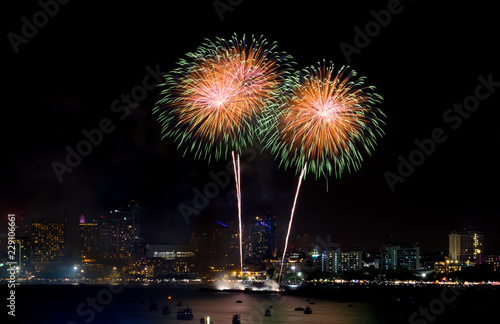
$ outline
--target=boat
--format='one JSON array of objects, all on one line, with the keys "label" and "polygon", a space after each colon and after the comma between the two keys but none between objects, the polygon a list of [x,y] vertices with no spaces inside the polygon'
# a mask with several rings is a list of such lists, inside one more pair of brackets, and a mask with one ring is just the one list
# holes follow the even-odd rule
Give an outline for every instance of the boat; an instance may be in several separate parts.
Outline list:
[{"label": "boat", "polygon": [[180,306],[178,307],[183,306],[182,302],[179,301],[177,304],[177,306]]},{"label": "boat", "polygon": [[184,309],[178,310],[177,313],[177,319],[182,320],[192,320],[194,316],[193,315],[192,309],[188,307],[187,307]]},{"label": "boat", "polygon": [[238,324],[242,323],[240,321],[240,316],[239,314],[235,314],[234,316],[233,314],[232,323],[233,324]]},{"label": "boat", "polygon": [[236,303],[242,303],[242,300],[237,300]]},{"label": "boat", "polygon": [[296,311],[304,311],[304,308],[300,307],[296,307],[295,310]]},{"label": "boat", "polygon": [[348,304],[348,307],[354,307],[354,304]]},{"label": "boat", "polygon": [[265,313],[265,317],[271,317],[271,310],[270,309],[266,309]]},{"label": "boat", "polygon": [[311,305],[317,304],[314,302],[309,302],[310,306]]},{"label": "boat", "polygon": [[163,316],[164,315],[169,315],[171,312],[170,307],[168,305],[164,305],[162,309]]},{"label": "boat", "polygon": [[312,310],[308,305],[304,310],[304,314],[312,314]]}]

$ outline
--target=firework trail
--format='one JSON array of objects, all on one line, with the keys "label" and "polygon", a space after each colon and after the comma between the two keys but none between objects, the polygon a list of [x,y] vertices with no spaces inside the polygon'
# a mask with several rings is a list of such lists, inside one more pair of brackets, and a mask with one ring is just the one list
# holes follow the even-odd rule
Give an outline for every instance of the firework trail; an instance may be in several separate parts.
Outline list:
[{"label": "firework trail", "polygon": [[289,225],[279,278],[281,279],[281,275],[298,193],[302,178],[309,172],[314,173],[317,178],[321,176],[327,177],[333,173],[339,177],[344,170],[350,172],[359,170],[362,159],[360,148],[370,154],[374,147],[377,137],[384,135],[381,129],[383,113],[375,107],[383,98],[374,92],[375,86],[365,86],[365,77],[356,78],[356,72],[343,67],[335,74],[333,64],[326,65],[322,63],[317,67],[312,66],[293,76],[293,84],[287,91],[276,111],[267,115],[263,121],[261,133],[265,133],[269,140],[266,146],[285,168],[295,166],[297,172],[301,173]]},{"label": "firework trail", "polygon": [[239,242],[240,250],[239,248],[240,258],[240,272],[242,275],[243,267],[243,262],[242,241],[242,229],[241,225],[242,221],[241,216],[241,195],[240,176],[241,172],[240,171],[240,161],[239,154],[237,155],[237,159],[235,160],[234,152],[232,152],[233,166],[235,174],[236,189],[237,195],[238,212],[239,230]]},{"label": "firework trail", "polygon": [[241,192],[239,158],[241,151],[252,145],[261,116],[264,111],[273,110],[290,70],[291,56],[276,51],[276,43],[269,43],[263,38],[249,40],[244,36],[239,40],[236,35],[228,40],[218,38],[215,42],[207,41],[194,52],[189,53],[177,62],[178,67],[165,76],[165,81],[158,86],[164,89],[160,92],[163,97],[157,104],[153,111],[161,125],[162,139],[167,137],[172,138],[184,149],[184,153],[194,154],[195,159],[203,158],[208,160],[226,158],[229,152],[237,157],[235,164],[235,179],[237,188],[240,246],[240,265],[242,270]]},{"label": "firework trail", "polygon": [[305,170],[307,163],[306,164],[300,175],[299,180],[297,187],[296,194],[295,196],[290,219],[287,233],[285,242],[285,246],[281,262],[281,266],[278,281],[278,290],[281,281],[281,277],[283,269],[284,261],[288,243],[291,227],[293,221],[293,217],[299,192],[302,180],[303,179]]}]

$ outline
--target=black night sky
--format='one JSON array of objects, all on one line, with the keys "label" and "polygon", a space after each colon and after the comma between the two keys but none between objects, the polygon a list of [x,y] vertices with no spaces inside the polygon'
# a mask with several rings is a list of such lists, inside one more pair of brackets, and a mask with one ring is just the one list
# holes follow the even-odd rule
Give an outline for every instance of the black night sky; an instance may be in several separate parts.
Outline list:
[{"label": "black night sky", "polygon": [[[384,135],[372,156],[366,156],[361,171],[327,181],[308,176],[300,192],[293,232],[315,234],[339,243],[344,247],[378,248],[385,242],[419,243],[422,249],[448,250],[448,232],[465,228],[485,232],[485,250],[500,250],[500,208],[497,201],[500,176],[498,164],[500,81],[497,8],[487,1],[446,4],[416,1],[344,1],[271,2],[234,0],[232,11],[225,11],[221,20],[211,1],[163,1],[102,3],[74,1],[65,4],[25,43],[20,43],[16,54],[8,36],[11,32],[21,36],[24,16],[30,21],[41,8],[37,1],[9,2],[3,11],[4,31],[3,104],[1,130],[0,213],[17,212],[48,218],[64,218],[75,228],[81,213],[90,218],[97,217],[134,199],[141,207],[144,237],[151,243],[175,244],[219,222],[237,220],[234,180],[186,223],[179,210],[179,204],[193,205],[194,189],[202,190],[211,181],[210,172],[218,173],[226,169],[227,162],[208,163],[183,154],[171,139],[161,140],[159,126],[150,111],[160,97],[157,89],[147,91],[145,97],[129,115],[113,110],[113,102],[131,94],[133,88],[142,85],[148,68],[168,72],[185,53],[195,50],[205,39],[228,38],[234,34],[263,36],[294,57],[300,69],[324,59],[339,66],[349,64],[339,44],[345,42],[355,47],[356,26],[362,30],[376,18],[369,12],[391,9],[398,12],[357,52],[350,55],[349,65],[367,78],[384,98],[381,109],[387,116]],[[281,236],[288,221],[298,177],[292,170],[278,169],[278,163],[265,151],[254,157],[243,159],[242,175],[243,217],[248,220],[269,210],[276,216]],[[55,161],[65,163],[67,146],[74,148],[85,138],[82,131],[95,129],[106,119],[110,119],[112,129],[70,173],[64,173],[60,183],[51,165]],[[418,158],[416,141],[431,138],[436,129],[442,129],[441,142],[404,181],[395,183],[393,193],[384,175],[388,171],[398,175],[399,156]],[[482,97],[475,111],[453,112],[454,104],[461,104],[470,96]],[[469,98],[467,105],[475,105],[474,99]],[[0,231],[6,233],[4,221]]]}]

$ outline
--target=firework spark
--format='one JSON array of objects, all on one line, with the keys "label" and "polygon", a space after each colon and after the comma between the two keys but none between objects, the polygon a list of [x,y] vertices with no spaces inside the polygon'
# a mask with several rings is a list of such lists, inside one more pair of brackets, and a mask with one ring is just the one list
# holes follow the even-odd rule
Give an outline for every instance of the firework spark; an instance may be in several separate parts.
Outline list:
[{"label": "firework spark", "polygon": [[[287,168],[295,165],[297,173],[301,171],[307,163],[305,174],[312,172],[318,177],[323,176],[328,177],[333,172],[337,177],[346,170],[350,172],[359,170],[362,159],[361,148],[370,154],[374,147],[376,139],[383,135],[381,117],[383,113],[375,107],[383,98],[375,93],[373,86],[365,86],[365,77],[356,78],[356,72],[342,67],[336,74],[332,65],[321,64],[318,68],[312,67],[303,70],[301,74],[294,77],[295,84],[286,97],[275,115],[265,119],[271,121],[273,132],[267,145],[273,154]],[[269,124],[264,124],[267,129]]]}]

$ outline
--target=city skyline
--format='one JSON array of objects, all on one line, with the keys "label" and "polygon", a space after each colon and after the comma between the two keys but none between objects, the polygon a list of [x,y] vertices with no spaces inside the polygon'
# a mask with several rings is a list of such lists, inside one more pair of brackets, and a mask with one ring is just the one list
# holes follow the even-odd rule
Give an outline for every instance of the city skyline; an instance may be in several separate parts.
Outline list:
[{"label": "city skyline", "polygon": [[[231,37],[234,33],[267,37],[296,59],[299,69],[326,58],[338,66],[349,65],[367,78],[384,98],[380,108],[386,114],[385,135],[378,142],[372,156],[366,156],[359,172],[321,180],[309,175],[303,182],[292,231],[316,234],[347,246],[380,246],[388,241],[416,243],[431,250],[445,249],[449,241],[445,233],[466,229],[483,231],[488,240],[487,248],[500,249],[500,221],[496,185],[500,179],[494,151],[499,138],[497,130],[500,72],[498,66],[493,9],[455,5],[436,4],[430,7],[420,3],[400,2],[387,23],[377,23],[377,32],[366,32],[366,28],[387,16],[389,1],[363,4],[343,3],[335,5],[335,20],[318,17],[319,4],[307,6],[244,2],[221,16],[209,1],[198,6],[176,3],[166,12],[150,4],[95,7],[73,3],[60,7],[58,14],[15,52],[7,38],[9,64],[6,68],[8,109],[4,112],[1,142],[5,167],[0,170],[0,233],[5,233],[7,214],[21,212],[43,218],[66,218],[68,223],[77,224],[81,214],[92,218],[135,200],[141,205],[143,231],[154,242],[161,242],[166,236],[175,242],[217,222],[236,221],[235,184],[226,162],[205,162],[183,154],[173,141],[161,140],[159,125],[150,112],[160,96],[154,85],[161,81],[161,74],[170,71],[185,53],[196,49],[204,38]],[[242,156],[242,218],[247,221],[271,209],[280,225],[287,223],[298,178],[292,170],[285,170],[265,151],[256,145]],[[36,2],[24,5],[11,4],[6,22],[10,31],[22,36],[23,16],[30,20],[40,8]],[[277,248],[285,244],[281,225],[277,227]],[[205,199],[200,198],[209,183],[214,191]],[[197,33],[182,28],[187,20]],[[258,16],[259,24],[248,24]]]},{"label": "city skyline", "polygon": [[[32,222],[43,221],[64,221],[66,225],[68,249],[77,252],[79,248],[77,242],[78,225],[83,223],[115,222],[118,214],[126,212],[127,219],[133,223],[135,228],[141,228],[141,222],[132,222],[130,210],[134,210],[140,220],[139,203],[132,199],[128,205],[116,206],[94,216],[81,214],[70,223],[66,217],[46,217],[27,214],[23,211],[15,213],[19,220],[18,231],[19,237],[28,236]],[[339,245],[343,248],[354,247],[360,247],[364,250],[376,249],[385,244],[399,243],[406,244],[416,244],[428,251],[447,251],[449,246],[449,240],[444,234],[438,239],[445,243],[435,246],[423,235],[414,242],[400,238],[403,237],[397,231],[384,237],[376,237],[372,242],[364,240],[357,241],[353,239],[344,242],[337,239],[328,232],[315,231],[309,232],[293,228],[289,241],[289,247],[296,248],[299,243],[299,237],[304,234],[309,236],[309,242],[326,242]],[[227,223],[232,223],[236,221],[229,216],[225,218],[216,218],[204,221],[202,225],[192,229],[183,236],[163,236],[159,238],[147,232],[141,235],[139,230],[137,237],[148,240],[152,244],[185,244],[195,232],[199,234],[212,231],[219,225],[228,226],[216,219],[223,220]],[[245,235],[252,235],[255,222],[276,214],[268,210],[248,219],[243,218],[243,227]],[[284,246],[285,228],[279,225],[279,218],[277,229],[274,238],[276,251],[283,251]],[[479,228],[451,228],[445,233],[477,232],[482,234],[489,231]],[[496,237],[492,237],[487,247],[487,252],[496,253],[500,250],[500,245],[496,245]],[[288,223],[288,219],[284,219],[283,223]]]},{"label": "city skyline", "polygon": [[[138,231],[132,220],[140,215],[131,213],[138,210],[136,205],[120,211],[114,209],[112,217],[87,222],[82,214],[78,227],[78,254],[70,253],[66,246],[67,222],[63,219],[56,220],[36,219],[32,221],[28,236],[16,238],[17,268],[20,276],[27,279],[64,278],[91,280],[117,275],[128,280],[188,278],[193,279],[242,275],[239,270],[238,231],[233,223],[227,225],[219,222],[213,232],[193,234],[189,242],[173,244],[151,244],[137,235]],[[496,278],[500,265],[500,253],[484,249],[484,236],[482,232],[474,231],[460,232],[454,231],[449,233],[449,252],[423,250],[419,245],[394,242],[385,244],[375,249],[365,250],[358,247],[343,247],[338,243],[306,235],[298,236],[288,250],[283,263],[285,274],[291,278],[326,278],[330,276],[349,276],[356,272],[358,279],[370,277],[379,279],[397,274],[408,279],[421,277],[425,279],[428,274],[438,279],[440,275],[459,275],[474,272]],[[250,276],[265,276],[272,279],[281,263],[272,241],[272,225],[275,219],[268,210],[265,216],[256,218],[243,239],[244,257],[243,271]]]},{"label": "city skyline", "polygon": [[[166,237],[161,241],[152,241],[146,236],[141,236],[137,229],[141,226],[133,221],[134,217],[140,218],[139,205],[135,204],[110,210],[108,215],[90,218],[80,214],[78,223],[69,224],[66,218],[52,218],[35,217],[31,219],[22,213],[18,226],[16,223],[16,236],[22,238],[31,238],[35,240],[43,224],[61,224],[63,233],[65,249],[81,253],[80,234],[82,230],[92,234],[96,227],[107,226],[105,231],[115,231],[120,234],[114,244],[117,249],[120,242],[129,242],[132,247],[135,240],[154,245],[197,245],[200,237],[225,229],[237,236],[236,222],[232,221],[227,223],[216,222],[200,231],[195,231],[178,242]],[[347,244],[333,239],[330,235],[323,237],[315,233],[302,232],[298,230],[290,236],[288,252],[295,252],[305,250],[333,248],[349,249],[353,248],[365,251],[372,251],[388,245],[414,245],[430,252],[447,252],[451,259],[465,258],[469,260],[475,259],[476,255],[487,254],[494,254],[500,251],[496,246],[489,246],[489,240],[484,248],[484,230],[473,230],[464,228],[460,230],[451,230],[441,236],[448,238],[445,249],[432,249],[419,242],[412,242],[401,240],[392,240],[391,236],[381,244],[362,247],[358,244]],[[269,210],[243,224],[243,235],[244,249],[252,249],[243,251],[245,258],[277,258],[279,252],[282,252],[284,247],[276,243],[275,229],[269,225],[271,223],[278,227],[273,213]],[[221,239],[226,243],[230,244],[228,251],[232,246],[234,239],[234,247],[238,250],[237,238],[228,236]],[[96,240],[97,244],[102,244],[103,236],[97,235]],[[87,248],[87,252],[92,252],[92,248]]]}]

